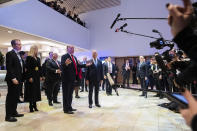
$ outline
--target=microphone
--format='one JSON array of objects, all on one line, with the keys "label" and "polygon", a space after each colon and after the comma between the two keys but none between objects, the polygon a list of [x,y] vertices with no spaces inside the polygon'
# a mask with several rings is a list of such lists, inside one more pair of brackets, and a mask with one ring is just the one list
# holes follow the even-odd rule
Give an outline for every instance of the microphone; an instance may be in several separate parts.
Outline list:
[{"label": "microphone", "polygon": [[124,30],[122,29],[124,28],[128,25],[127,24],[126,22],[125,24],[121,26],[121,27],[116,29],[115,32],[119,32],[120,30]]},{"label": "microphone", "polygon": [[157,33],[159,33],[159,31],[155,29],[153,29],[152,32]]},{"label": "microphone", "polygon": [[116,18],[113,22],[110,28],[112,29],[115,24],[120,16],[120,13],[119,13]]},{"label": "microphone", "polygon": [[124,30],[122,29],[125,28],[127,25],[127,23],[126,23],[120,27],[120,30]]}]

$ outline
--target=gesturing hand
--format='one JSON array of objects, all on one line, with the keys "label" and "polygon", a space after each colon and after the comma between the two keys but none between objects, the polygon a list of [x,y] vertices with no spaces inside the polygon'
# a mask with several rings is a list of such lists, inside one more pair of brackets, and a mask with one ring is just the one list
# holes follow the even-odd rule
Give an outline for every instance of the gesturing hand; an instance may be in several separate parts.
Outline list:
[{"label": "gesturing hand", "polygon": [[92,62],[88,62],[86,65],[86,67],[88,67],[92,65]]},{"label": "gesturing hand", "polygon": [[65,62],[65,63],[67,66],[73,62],[68,58],[67,58]]},{"label": "gesturing hand", "polygon": [[181,109],[180,111],[186,122],[188,126],[191,126],[191,122],[193,117],[196,115],[197,115],[197,102],[190,92],[187,90],[183,93],[183,94],[187,100],[189,105],[189,108],[187,109]]},{"label": "gesturing hand", "polygon": [[57,71],[56,69],[56,73],[59,73],[60,75],[61,71],[59,68]]},{"label": "gesturing hand", "polygon": [[33,83],[33,78],[30,78],[29,81],[31,83]]},{"label": "gesturing hand", "polygon": [[18,80],[14,79],[12,80],[13,84],[18,85],[19,84]]},{"label": "gesturing hand", "polygon": [[174,37],[181,31],[186,27],[187,27],[189,23],[190,23],[192,18],[193,8],[191,3],[190,0],[183,0],[184,6],[184,7],[179,6],[171,4],[167,4],[167,8],[169,12],[168,21],[168,23],[171,27],[171,31]]}]

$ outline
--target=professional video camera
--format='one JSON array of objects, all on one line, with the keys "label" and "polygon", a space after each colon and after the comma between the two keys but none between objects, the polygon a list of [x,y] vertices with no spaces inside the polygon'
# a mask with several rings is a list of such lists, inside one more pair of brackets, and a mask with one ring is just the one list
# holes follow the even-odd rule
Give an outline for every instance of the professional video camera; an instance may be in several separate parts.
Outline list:
[{"label": "professional video camera", "polygon": [[155,48],[159,50],[164,48],[165,47],[169,47],[171,48],[167,50],[162,53],[162,58],[168,62],[169,62],[173,59],[172,58],[169,54],[169,50],[170,51],[173,49],[174,45],[175,44],[170,41],[166,41],[162,38],[160,38],[158,39],[157,40],[150,43],[150,47],[153,48]]}]

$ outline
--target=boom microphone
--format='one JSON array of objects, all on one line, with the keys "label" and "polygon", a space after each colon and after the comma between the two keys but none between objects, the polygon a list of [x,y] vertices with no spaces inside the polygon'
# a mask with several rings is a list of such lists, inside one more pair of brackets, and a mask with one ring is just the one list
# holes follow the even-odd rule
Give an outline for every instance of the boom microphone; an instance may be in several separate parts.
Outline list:
[{"label": "boom microphone", "polygon": [[153,29],[152,32],[157,33],[159,33],[159,31],[155,29]]},{"label": "boom microphone", "polygon": [[127,25],[127,23],[124,24],[124,25],[120,27],[120,30],[124,30],[122,29],[125,28]]},{"label": "boom microphone", "polygon": [[120,13],[119,13],[116,18],[113,22],[110,28],[112,29],[115,24],[120,16]]},{"label": "boom microphone", "polygon": [[126,22],[125,24],[121,26],[121,27],[116,29],[115,32],[119,32],[120,30],[124,30],[122,29],[124,28],[128,25],[127,24]]}]

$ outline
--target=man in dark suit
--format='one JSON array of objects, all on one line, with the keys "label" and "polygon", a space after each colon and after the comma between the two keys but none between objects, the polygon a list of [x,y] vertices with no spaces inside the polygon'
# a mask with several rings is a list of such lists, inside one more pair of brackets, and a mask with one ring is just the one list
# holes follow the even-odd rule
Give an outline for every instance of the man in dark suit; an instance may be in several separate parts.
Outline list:
[{"label": "man in dark suit", "polygon": [[62,81],[63,99],[63,109],[64,113],[71,114],[75,113],[72,111],[76,111],[76,109],[73,109],[72,106],[72,97],[74,89],[74,82],[75,82],[79,79],[79,75],[78,68],[84,68],[89,65],[88,64],[84,65],[80,65],[78,62],[77,58],[74,55],[74,47],[72,46],[67,46],[67,52],[69,52],[61,57],[61,63],[62,77]]},{"label": "man in dark suit", "polygon": [[103,78],[103,68],[102,63],[97,57],[98,55],[96,51],[94,50],[92,53],[92,57],[93,57],[91,61],[92,64],[88,67],[87,71],[86,82],[89,86],[89,108],[92,108],[93,101],[92,99],[93,89],[94,87],[95,97],[95,104],[97,107],[101,107],[101,105],[99,103],[99,86],[101,82],[102,84]]},{"label": "man in dark suit", "polygon": [[146,99],[147,97],[147,91],[146,87],[145,82],[147,79],[148,72],[147,65],[145,62],[145,58],[142,56],[140,56],[139,59],[140,59],[140,63],[138,63],[137,68],[137,77],[140,81],[141,85],[141,88],[143,91],[141,96],[145,96]]},{"label": "man in dark suit", "polygon": [[45,81],[46,75],[46,63],[50,60],[51,60],[53,56],[53,52],[51,50],[49,53],[49,57],[47,57],[42,65],[42,73],[44,80],[44,82],[41,88],[43,90],[45,90],[45,95],[46,93],[46,79]]},{"label": "man in dark suit", "polygon": [[20,56],[19,52],[21,49],[21,41],[17,39],[15,39],[11,41],[11,44],[13,48],[13,50],[12,50],[6,54],[6,61],[7,73],[5,79],[5,80],[7,83],[8,87],[8,91],[6,99],[6,114],[5,121],[11,122],[15,122],[18,120],[14,117],[21,117],[25,116],[22,114],[18,114],[17,109],[17,104],[19,96],[19,92],[23,79],[22,81],[23,77],[24,67],[23,63],[24,63],[21,57]]},{"label": "man in dark suit", "polygon": [[[60,67],[60,62],[57,61],[58,57],[58,54],[57,53],[53,53],[53,55],[52,59],[48,60],[48,62],[46,64],[46,76],[47,96],[49,104],[49,106],[53,106],[53,104],[54,103],[60,104],[58,103],[61,103],[57,101],[57,97],[60,87],[61,72]],[[53,103],[51,102],[53,101]]]},{"label": "man in dark suit", "polygon": [[122,70],[123,80],[123,89],[125,86],[125,81],[127,81],[127,87],[129,87],[129,83],[130,75],[131,66],[128,59],[127,61],[126,59],[126,62],[127,63],[123,64],[122,68],[123,72]]},{"label": "man in dark suit", "polygon": [[[104,71],[104,77],[106,77],[107,79],[106,94],[108,95],[112,95],[112,86],[113,86],[115,85],[110,85],[109,79],[108,81],[107,74],[109,73],[112,79],[115,80],[115,76],[116,78],[115,73],[115,66],[111,61],[111,57],[108,57],[108,60],[106,64],[105,62]],[[115,89],[115,90],[118,96],[118,94],[116,88]]]},{"label": "man in dark suit", "polygon": [[136,78],[137,67],[137,63],[134,63],[132,67],[132,71],[133,79],[133,83],[131,84],[138,84],[137,77]]}]

